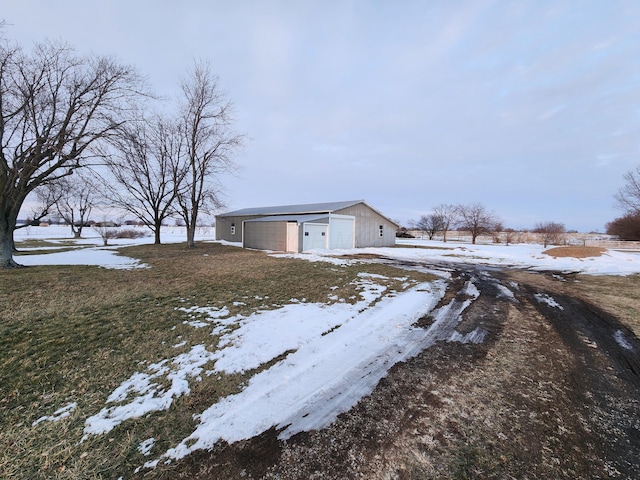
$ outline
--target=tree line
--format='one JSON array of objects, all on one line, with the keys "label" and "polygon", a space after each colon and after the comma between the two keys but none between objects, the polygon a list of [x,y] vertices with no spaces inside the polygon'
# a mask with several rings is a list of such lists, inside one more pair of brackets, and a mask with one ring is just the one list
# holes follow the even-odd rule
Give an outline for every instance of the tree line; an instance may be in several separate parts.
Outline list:
[{"label": "tree line", "polygon": [[[447,242],[447,233],[453,229],[469,231],[474,245],[478,236],[496,234],[501,232],[506,233],[506,242],[510,243],[509,229],[505,230],[499,218],[479,203],[470,204],[441,204],[434,208],[431,213],[409,222],[409,228],[422,232],[432,239],[436,235],[442,235],[443,241]],[[606,233],[624,240],[635,241],[640,241],[640,166],[623,175],[624,184],[614,195],[617,208],[622,211],[623,215],[606,224]],[[557,244],[563,241],[566,230],[564,224],[556,222],[539,222],[531,232],[540,234],[545,247],[549,244]]]},{"label": "tree line", "polygon": [[[424,233],[431,240],[437,235],[441,235],[443,241],[447,242],[447,233],[453,230],[462,230],[470,233],[472,240],[472,245],[476,243],[478,237],[485,235],[492,235],[495,241],[499,241],[498,234],[504,233],[506,244],[513,242],[515,231],[511,229],[505,229],[499,217],[480,203],[470,203],[468,204],[441,204],[433,208],[431,213],[422,216],[418,219],[409,221],[409,228]],[[563,242],[567,232],[563,223],[549,221],[537,223],[532,231],[539,234],[545,247],[550,244],[558,244]]]},{"label": "tree line", "polygon": [[194,246],[195,229],[200,213],[222,206],[221,175],[235,169],[234,158],[244,138],[233,130],[232,103],[227,99],[207,62],[197,60],[180,82],[180,94],[174,103],[157,98],[136,69],[107,56],[79,54],[68,44],[51,42],[38,43],[29,51],[3,37],[0,23],[0,268],[16,267],[13,238],[19,213],[28,195],[35,193],[43,206],[33,220],[47,216],[54,208],[69,224],[82,226],[97,203],[102,202],[129,212],[153,231],[156,243],[160,243],[161,224],[170,216],[179,216],[187,228],[187,245]]}]

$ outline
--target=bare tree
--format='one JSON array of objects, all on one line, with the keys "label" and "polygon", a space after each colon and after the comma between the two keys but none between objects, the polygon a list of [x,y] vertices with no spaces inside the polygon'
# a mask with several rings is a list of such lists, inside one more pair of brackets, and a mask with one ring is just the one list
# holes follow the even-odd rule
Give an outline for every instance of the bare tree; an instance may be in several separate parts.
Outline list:
[{"label": "bare tree", "polygon": [[38,187],[70,175],[78,168],[83,166],[92,155],[91,148],[101,140],[113,134],[124,121],[125,113],[139,95],[141,83],[134,70],[107,57],[78,57],[69,46],[50,43],[37,45],[30,54],[15,46],[0,42],[0,268],[17,267],[12,255],[13,235],[20,210],[27,196]]},{"label": "bare tree", "polygon": [[564,224],[555,222],[544,222],[536,224],[532,232],[540,234],[545,249],[550,244],[560,244],[564,241],[566,230]]},{"label": "bare tree", "polygon": [[55,181],[46,183],[36,190],[37,197],[43,206],[45,206],[51,203],[65,223],[70,225],[71,231],[75,238],[81,238],[82,230],[88,220],[92,210],[97,202],[97,191],[94,183],[88,176],[77,173],[72,176],[61,178]]},{"label": "bare tree", "polygon": [[490,233],[491,233],[493,240],[494,243],[501,243],[501,238],[500,233],[503,231],[504,227],[501,221],[497,219],[496,219],[495,223],[494,223]]},{"label": "bare tree", "polygon": [[443,236],[443,241],[446,242],[447,240],[447,232],[451,229],[457,218],[458,214],[458,208],[456,205],[448,204],[441,204],[434,208],[433,214],[438,217],[441,223],[441,229]]},{"label": "bare tree", "polygon": [[93,225],[92,228],[99,235],[103,241],[103,246],[108,246],[108,242],[110,239],[117,238],[118,234],[118,229],[115,224],[104,219],[104,220]]},{"label": "bare tree", "polygon": [[471,203],[473,204],[459,205],[457,208],[459,219],[459,227],[470,232],[472,239],[472,243],[475,244],[478,237],[495,231],[497,227],[501,225],[500,221],[495,214],[491,213],[481,203]]},{"label": "bare tree", "polygon": [[224,205],[221,198],[222,188],[220,176],[231,171],[236,167],[232,158],[242,143],[242,136],[233,132],[231,128],[233,121],[231,113],[232,104],[226,100],[220,88],[217,77],[213,76],[208,64],[200,62],[195,64],[188,77],[182,81],[181,87],[183,96],[179,114],[179,130],[183,140],[184,153],[181,160],[186,168],[186,174],[178,189],[177,198],[181,215],[187,228],[187,244],[192,248],[195,244],[195,231],[200,210],[220,208]]},{"label": "bare tree", "polygon": [[413,226],[418,230],[427,234],[429,240],[432,240],[436,233],[443,230],[443,222],[442,218],[438,215],[432,213],[428,215],[422,215],[418,221],[413,223]]},{"label": "bare tree", "polygon": [[167,120],[156,116],[148,120],[142,119],[138,122],[127,125],[117,139],[113,153],[108,157],[107,164],[116,183],[104,182],[104,189],[108,190],[111,203],[131,213],[153,232],[155,245],[161,243],[161,227],[164,220],[175,212],[174,205],[179,187],[187,171],[184,164],[180,164],[181,138],[176,127]]},{"label": "bare tree", "polygon": [[27,223],[20,225],[16,225],[15,230],[39,223],[46,217],[50,215],[55,209],[56,204],[64,192],[62,190],[54,188],[45,188],[41,187],[35,190],[36,196],[38,203],[35,207],[32,208],[32,214]]},{"label": "bare tree", "polygon": [[506,245],[513,243],[516,241],[517,235],[518,234],[515,230],[511,228],[508,228],[504,230],[505,236],[505,241]]},{"label": "bare tree", "polygon": [[627,172],[623,177],[626,183],[619,190],[614,196],[618,207],[622,210],[629,214],[636,214],[640,213],[640,166],[634,170]]}]

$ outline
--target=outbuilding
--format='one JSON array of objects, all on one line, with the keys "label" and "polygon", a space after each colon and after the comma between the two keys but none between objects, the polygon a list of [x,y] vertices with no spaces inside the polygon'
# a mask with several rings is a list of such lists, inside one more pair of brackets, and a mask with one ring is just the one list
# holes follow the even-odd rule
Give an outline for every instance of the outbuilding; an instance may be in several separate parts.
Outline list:
[{"label": "outbuilding", "polygon": [[315,249],[343,249],[365,247],[382,247],[395,245],[395,235],[399,226],[362,200],[350,201],[249,208],[234,211],[216,216],[216,239],[242,243],[242,247],[276,251],[299,252]]}]

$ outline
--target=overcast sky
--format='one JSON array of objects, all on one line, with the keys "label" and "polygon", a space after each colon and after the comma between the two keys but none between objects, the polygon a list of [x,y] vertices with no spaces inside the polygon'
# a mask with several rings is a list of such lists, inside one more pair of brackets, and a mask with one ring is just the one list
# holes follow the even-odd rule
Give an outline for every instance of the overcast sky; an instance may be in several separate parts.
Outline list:
[{"label": "overcast sky", "polygon": [[135,65],[159,94],[175,97],[178,83],[196,59],[208,60],[235,108],[237,130],[247,135],[246,147],[236,159],[241,169],[235,178],[226,179],[228,208],[364,199],[389,217],[404,223],[428,212],[437,204],[479,202],[497,214],[508,228],[531,228],[539,221],[556,221],[581,231],[604,231],[604,224],[622,213],[614,208],[613,195],[622,184],[622,175],[640,164],[640,0],[527,1],[451,0],[396,1],[294,0],[289,1],[127,0],[2,0],[0,15],[6,21],[5,36],[27,47],[45,39],[66,40],[81,52],[114,55],[123,62]]}]

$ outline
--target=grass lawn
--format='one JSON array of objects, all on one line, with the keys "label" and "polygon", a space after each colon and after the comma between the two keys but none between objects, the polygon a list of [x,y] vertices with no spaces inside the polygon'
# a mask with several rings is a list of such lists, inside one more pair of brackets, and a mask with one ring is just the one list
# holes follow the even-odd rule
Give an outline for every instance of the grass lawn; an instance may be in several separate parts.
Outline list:
[{"label": "grass lawn", "polygon": [[[190,250],[183,244],[135,246],[121,249],[122,254],[139,259],[151,267],[131,270],[114,270],[84,266],[41,266],[0,272],[0,426],[0,478],[52,479],[127,478],[148,459],[138,449],[140,443],[152,437],[157,439],[155,451],[162,452],[192,432],[197,421],[192,418],[222,397],[237,392],[254,372],[232,375],[203,376],[202,381],[193,383],[190,394],[178,398],[168,410],[151,413],[152,419],[128,420],[105,435],[90,436],[81,442],[85,420],[105,407],[105,400],[117,386],[146,365],[171,358],[197,344],[214,350],[219,339],[207,328],[197,329],[183,323],[188,315],[176,308],[193,306],[228,307],[231,314],[247,315],[260,309],[276,308],[294,298],[301,301],[330,303],[340,298],[350,302],[358,296],[354,281],[360,272],[380,274],[374,278],[388,286],[390,291],[400,291],[415,283],[432,279],[426,275],[377,264],[358,264],[347,266],[272,257],[265,254],[212,243],[203,243]],[[71,403],[77,403],[69,417],[59,421],[34,422]],[[170,476],[171,465],[161,465],[149,477]]]}]

